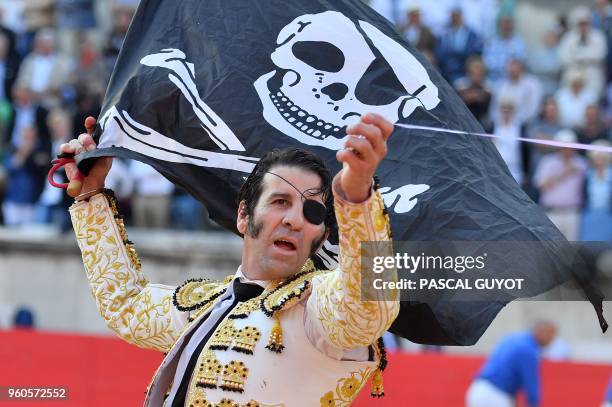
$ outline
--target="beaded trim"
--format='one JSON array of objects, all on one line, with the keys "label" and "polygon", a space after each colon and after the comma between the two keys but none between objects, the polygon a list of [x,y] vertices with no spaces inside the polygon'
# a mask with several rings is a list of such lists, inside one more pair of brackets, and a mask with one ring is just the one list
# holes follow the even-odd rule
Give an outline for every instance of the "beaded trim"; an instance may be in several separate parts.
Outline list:
[{"label": "beaded trim", "polygon": [[[189,279],[181,285],[177,287],[173,295],[173,305],[180,311],[194,311],[210,303],[225,293],[227,289],[227,285],[224,286],[222,282],[214,280],[198,278],[193,279]],[[199,290],[204,292],[195,292]]]},{"label": "beaded trim", "polygon": [[[113,215],[114,220],[117,226],[119,234],[124,245],[129,259],[132,265],[137,271],[141,271],[141,261],[132,241],[129,240],[125,226],[123,215],[120,214],[118,201],[115,196],[113,190],[106,188],[99,192],[106,197],[109,207]],[[88,197],[89,200],[93,195]]]},{"label": "beaded trim", "polygon": [[297,303],[305,292],[310,288],[310,280],[315,270],[313,262],[309,259],[305,264],[301,272],[297,273],[277,286],[263,297],[260,302],[260,308],[266,316],[271,317],[276,313]]}]

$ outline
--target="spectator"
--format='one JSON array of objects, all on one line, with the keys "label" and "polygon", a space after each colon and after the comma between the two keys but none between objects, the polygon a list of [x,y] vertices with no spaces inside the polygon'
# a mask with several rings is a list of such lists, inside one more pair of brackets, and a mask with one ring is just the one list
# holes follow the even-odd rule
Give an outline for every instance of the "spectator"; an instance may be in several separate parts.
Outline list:
[{"label": "spectator", "polygon": [[114,11],[114,24],[112,32],[109,36],[105,47],[104,48],[104,60],[107,69],[112,70],[114,66],[120,50],[122,46],[135,10],[128,7],[117,7]]},{"label": "spectator", "polygon": [[559,108],[561,123],[564,127],[576,128],[584,125],[585,115],[587,106],[597,103],[597,96],[584,86],[584,74],[580,71],[574,70],[567,73],[567,84],[558,90],[555,96]]},{"label": "spectator", "polygon": [[[585,201],[581,231],[581,240],[586,241],[612,241],[612,161],[609,153],[603,152],[589,151],[588,155],[591,165],[586,174],[585,191]],[[605,141],[595,141],[593,145],[608,146],[612,144]]]},{"label": "spectator", "polygon": [[602,405],[602,407],[612,407],[612,378],[611,376],[609,383],[606,393],[604,397],[604,401]]},{"label": "spectator", "polygon": [[524,60],[526,56],[526,47],[524,41],[514,33],[514,23],[511,17],[505,16],[500,18],[499,23],[499,34],[487,42],[484,47],[483,58],[488,70],[490,80],[496,81],[504,77],[506,72],[508,61],[512,58],[520,60]]},{"label": "spectator", "polygon": [[519,392],[525,391],[528,407],[536,407],[540,405],[541,396],[540,375],[540,351],[552,342],[556,334],[556,326],[549,322],[538,322],[531,331],[509,335],[501,340],[468,390],[466,396],[466,407],[514,407],[515,399]]},{"label": "spectator", "polygon": [[408,20],[406,26],[403,28],[402,33],[403,37],[412,45],[420,51],[430,56],[433,55],[436,42],[436,38],[428,27],[421,23],[421,9],[417,6],[411,6],[408,10],[407,16]]},{"label": "spectator", "polygon": [[9,141],[13,146],[18,147],[21,143],[21,137],[25,128],[31,127],[35,127],[37,131],[39,142],[42,146],[41,148],[46,149],[50,149],[50,143],[45,122],[48,112],[44,107],[34,105],[31,94],[29,90],[15,86],[13,89],[13,98],[14,100],[11,127],[8,129],[11,135]]},{"label": "spectator", "polygon": [[481,39],[468,27],[464,25],[461,8],[454,8],[451,13],[451,19],[450,24],[441,37],[436,50],[436,58],[441,72],[448,82],[452,83],[465,75],[465,65],[468,58],[473,55],[482,53],[482,44]]},{"label": "spectator", "polygon": [[610,136],[610,131],[607,129],[602,120],[599,106],[596,104],[591,104],[585,110],[585,117],[584,124],[577,129],[578,141],[585,144],[590,144],[598,140],[609,140]]},{"label": "spectator", "polygon": [[596,0],[592,16],[592,24],[594,28],[602,31],[606,38],[607,46],[607,54],[606,63],[607,67],[606,74],[607,78],[608,92],[612,92],[612,3],[608,0]]},{"label": "spectator", "polygon": [[18,68],[20,61],[20,57],[17,48],[17,38],[16,33],[4,24],[4,9],[0,8],[0,35],[2,35],[6,38],[7,42],[6,47],[6,57],[8,61],[8,64],[14,66]]},{"label": "spectator", "polygon": [[606,32],[608,28],[612,25],[612,5],[609,0],[595,0],[595,5],[592,12],[591,18],[592,26],[596,29]]},{"label": "spectator", "polygon": [[98,100],[102,100],[112,71],[101,61],[100,55],[93,41],[90,37],[83,35],[80,42],[78,60],[78,68],[74,72],[74,78],[73,82],[80,97],[91,97]]},{"label": "spectator", "polygon": [[457,4],[456,0],[439,0],[435,1],[421,0],[408,0],[409,6],[413,8],[417,7],[421,10],[423,24],[429,28],[435,37],[440,36],[448,24],[448,21],[451,10]]},{"label": "spectator", "polygon": [[[66,198],[66,194],[60,189],[53,187],[50,183],[45,183],[37,205],[36,221],[39,223],[49,224],[53,224],[63,231],[69,230],[70,224],[67,210],[70,204],[70,200]],[[60,153],[60,145],[72,139],[71,116],[65,111],[57,109],[48,114],[48,126],[50,130],[51,140],[51,156],[54,157]],[[63,177],[59,182],[68,182],[63,174],[58,172],[55,177]]]},{"label": "spectator", "polygon": [[498,4],[497,0],[463,0],[458,4],[460,4],[465,22],[465,24],[473,30],[479,38],[486,40],[490,39],[495,35],[496,27],[497,10]]},{"label": "spectator", "polygon": [[572,15],[572,28],[561,39],[559,46],[559,53],[560,59],[566,73],[572,70],[576,70],[581,71],[585,79],[585,86],[599,98],[603,93],[605,82],[605,77],[604,64],[607,52],[606,38],[600,30],[595,29],[590,27],[590,13],[585,7],[580,7],[575,9]]},{"label": "spectator", "polygon": [[131,161],[129,168],[134,181],[135,193],[132,200],[133,204],[133,212],[136,227],[147,228],[165,228],[169,227],[171,200],[174,185],[149,165],[136,161]]},{"label": "spectator", "polygon": [[489,127],[489,112],[492,95],[491,90],[491,85],[486,77],[486,67],[483,62],[481,57],[477,56],[471,56],[467,62],[467,77],[461,78],[456,81],[454,85],[459,95],[469,109],[483,126]]},{"label": "spectator", "polygon": [[7,36],[0,31],[0,151],[2,151],[4,144],[9,140],[9,132],[12,113],[12,104],[11,106],[12,97],[10,93],[17,74],[18,67],[12,63],[8,55],[9,53],[9,44]]},{"label": "spectator", "polygon": [[11,90],[16,79],[19,67],[16,59],[10,57],[10,45],[9,38],[4,33],[0,32],[0,101],[12,102]]},{"label": "spectator", "polygon": [[67,82],[71,71],[70,61],[61,56],[56,53],[55,44],[55,33],[51,30],[42,30],[35,36],[34,49],[25,59],[21,67],[17,82],[19,87],[29,90],[35,103],[39,103],[49,110],[55,107],[59,107],[62,99],[62,91]]},{"label": "spectator", "polygon": [[56,0],[28,0],[23,2],[23,15],[26,33],[25,34],[25,43],[22,50],[25,55],[29,51],[33,40],[39,30],[47,28],[48,29],[53,28],[55,23],[55,4]]},{"label": "spectator", "polygon": [[515,107],[516,111],[516,120],[522,125],[534,119],[537,115],[542,104],[542,88],[540,82],[532,75],[524,73],[523,63],[519,60],[514,58],[510,58],[507,67],[507,77],[499,82],[495,91],[491,108],[493,109],[492,114],[495,120],[494,115],[499,112],[500,107],[499,103],[501,95],[506,98],[510,98],[520,103]]},{"label": "spectator", "polygon": [[[540,203],[545,209],[547,215],[568,240],[573,241],[578,240],[580,223],[580,209],[583,203],[583,186],[587,166],[584,158],[578,155],[573,148],[561,148],[558,152],[544,156],[535,172],[534,181],[540,192]],[[572,143],[577,142],[577,138],[574,132],[570,130],[562,130],[555,135],[555,140]]]},{"label": "spectator", "polygon": [[541,82],[544,95],[553,95],[558,87],[562,68],[558,52],[558,38],[557,33],[553,30],[549,30],[542,35],[540,44],[529,54],[527,65],[529,69]]},{"label": "spectator", "polygon": [[79,49],[79,39],[84,35],[91,32],[97,25],[94,10],[94,0],[56,0],[57,16],[57,27],[59,34],[59,38],[61,45],[61,50],[65,53],[75,57],[74,52]]},{"label": "spectator", "polygon": [[15,313],[13,322],[13,326],[18,329],[33,329],[35,325],[35,320],[33,312],[27,307],[19,307]]},{"label": "spectator", "polygon": [[[557,103],[554,97],[549,96],[545,100],[539,118],[527,125],[526,130],[526,137],[541,140],[553,140],[556,134],[564,128],[560,125],[559,116],[559,112]],[[528,180],[532,182],[534,173],[544,155],[555,151],[554,148],[539,144],[529,144],[528,149],[529,154],[528,169]],[[537,195],[532,195],[532,197],[537,197]]]},{"label": "spectator", "polygon": [[494,142],[500,154],[504,160],[510,172],[517,182],[522,185],[523,181],[523,165],[521,153],[521,146],[518,138],[521,137],[521,124],[516,115],[516,104],[515,100],[508,97],[503,97],[498,105],[500,110],[496,117],[494,124],[493,132],[497,137]]},{"label": "spectator", "polygon": [[38,148],[38,139],[35,127],[28,127],[23,130],[20,144],[13,152],[8,154],[4,162],[8,173],[8,186],[3,204],[3,211],[4,221],[7,226],[20,226],[34,223],[35,207],[42,185],[43,172],[49,162],[50,157]]}]

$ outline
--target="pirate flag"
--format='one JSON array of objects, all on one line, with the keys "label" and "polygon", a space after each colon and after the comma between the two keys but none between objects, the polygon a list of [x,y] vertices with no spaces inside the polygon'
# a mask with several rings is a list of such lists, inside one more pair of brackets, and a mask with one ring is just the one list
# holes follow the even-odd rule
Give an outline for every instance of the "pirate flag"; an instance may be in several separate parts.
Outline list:
[{"label": "pirate flag", "polygon": [[[334,155],[344,145],[346,127],[368,111],[378,113],[395,123],[407,123],[481,133],[482,129],[459,98],[428,61],[400,37],[391,24],[359,0],[141,0],[120,54],[109,85],[95,135],[99,149],[79,156],[79,167],[85,171],[93,158],[108,155],[140,160],[149,164],[205,204],[213,220],[234,231],[237,191],[260,157],[273,149],[294,146],[310,150],[323,159],[334,174],[341,168]],[[379,167],[380,190],[390,213],[394,240],[503,241],[522,240],[563,241],[559,232],[514,181],[492,142],[487,139],[397,128],[389,142],[389,153]],[[507,301],[482,301],[446,302],[405,301],[391,331],[418,343],[465,345],[474,344]],[[337,236],[332,236],[318,253],[320,264],[332,269],[337,257]],[[526,275],[539,273],[527,255],[521,265]],[[552,241],[544,255],[552,259],[560,255],[561,247]]]}]

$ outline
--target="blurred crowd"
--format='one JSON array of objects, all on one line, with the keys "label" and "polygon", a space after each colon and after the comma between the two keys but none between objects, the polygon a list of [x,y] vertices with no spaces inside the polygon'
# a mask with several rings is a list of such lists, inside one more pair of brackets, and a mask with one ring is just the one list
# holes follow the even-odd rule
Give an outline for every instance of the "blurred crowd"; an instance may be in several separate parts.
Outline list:
[{"label": "blurred crowd", "polygon": [[[0,173],[0,223],[10,227],[37,225],[51,225],[65,231],[70,228],[66,209],[70,204],[70,200],[63,191],[50,186],[45,180],[51,159],[58,154],[60,145],[84,130],[83,123],[87,115],[98,117],[108,81],[139,0],[0,0],[0,85]],[[196,229],[212,227],[202,206],[147,165],[116,159],[108,179],[108,186],[115,190],[130,223],[138,227]],[[106,16],[109,24],[103,24],[101,16]],[[62,176],[58,172],[56,181],[61,182]]]},{"label": "blurred crowd", "polygon": [[[594,0],[589,7],[581,5],[566,15],[559,15],[557,24],[545,30],[538,44],[528,44],[515,28],[516,0],[467,0],[463,1],[371,0],[369,4],[395,23],[403,36],[429,59],[457,92],[486,130],[500,137],[495,142],[513,177],[533,199],[544,207],[549,216],[569,240],[612,240],[612,174],[610,154],[548,147],[517,142],[518,137],[607,145],[611,144],[612,102],[612,3],[607,0]],[[0,0],[0,96],[0,201],[2,205],[0,223],[9,226],[48,224],[67,230],[69,226],[66,209],[70,202],[61,191],[48,186],[45,179],[51,158],[57,154],[59,145],[82,131],[85,117],[98,115],[105,90],[138,0]],[[212,227],[203,207],[146,165],[117,159],[108,180],[121,201],[129,223],[141,227],[198,229]],[[111,24],[100,24],[101,8],[107,9]]]},{"label": "blurred crowd", "polygon": [[608,153],[556,148],[535,144],[519,143],[518,137],[610,146],[612,115],[612,2],[608,0],[591,0],[558,17],[556,23],[549,27],[533,27],[543,33],[538,44],[529,44],[515,28],[517,4],[515,0],[466,0],[462,1],[372,0],[370,5],[397,25],[404,38],[422,52],[456,90],[466,105],[487,131],[499,137],[494,141],[512,175],[528,194],[545,209],[548,215],[569,240],[612,241],[612,155]]}]

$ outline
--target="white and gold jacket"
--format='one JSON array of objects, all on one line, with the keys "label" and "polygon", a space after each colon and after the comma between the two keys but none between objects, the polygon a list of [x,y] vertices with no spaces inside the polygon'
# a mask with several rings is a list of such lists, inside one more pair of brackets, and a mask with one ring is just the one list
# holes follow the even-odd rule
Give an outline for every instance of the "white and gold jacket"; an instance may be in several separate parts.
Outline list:
[{"label": "white and gold jacket", "polygon": [[[381,370],[387,365],[381,338],[399,312],[399,302],[381,294],[380,301],[361,301],[361,241],[390,241],[389,220],[380,194],[375,190],[367,201],[352,204],[335,195],[335,207],[340,239],[339,267],[333,271],[316,270],[309,260],[300,272],[288,280],[271,282],[261,296],[237,305],[219,325],[201,352],[190,381],[186,401],[186,406],[348,406],[370,377],[372,396],[383,395]],[[171,384],[181,352],[193,331],[223,295],[234,276],[227,277],[224,281],[191,280],[177,287],[149,283],[140,270],[140,260],[127,236],[113,196],[105,192],[74,204],[69,210],[92,292],[101,315],[109,327],[125,340],[138,346],[165,352],[166,356],[152,379],[145,401],[146,406],[161,406]],[[369,352],[370,358],[355,360],[341,358],[345,351],[358,350],[365,347]],[[340,350],[334,358],[333,348]]]}]

